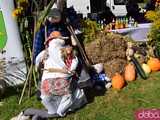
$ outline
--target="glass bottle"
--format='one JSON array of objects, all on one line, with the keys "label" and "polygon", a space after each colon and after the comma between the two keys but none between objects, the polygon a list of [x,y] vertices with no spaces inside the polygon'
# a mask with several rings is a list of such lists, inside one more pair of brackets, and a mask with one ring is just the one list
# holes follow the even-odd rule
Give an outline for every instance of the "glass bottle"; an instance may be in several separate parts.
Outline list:
[{"label": "glass bottle", "polygon": [[128,28],[128,18],[126,16],[125,21],[125,28]]},{"label": "glass bottle", "polygon": [[112,28],[114,31],[115,27],[115,19],[113,17],[112,24]]}]

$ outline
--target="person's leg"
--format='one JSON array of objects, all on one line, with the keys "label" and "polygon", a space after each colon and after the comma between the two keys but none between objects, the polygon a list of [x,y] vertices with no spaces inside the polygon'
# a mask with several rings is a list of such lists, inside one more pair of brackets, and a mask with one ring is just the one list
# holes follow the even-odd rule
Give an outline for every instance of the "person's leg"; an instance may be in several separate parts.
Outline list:
[{"label": "person's leg", "polygon": [[63,117],[64,116],[67,114],[65,113],[69,111],[68,110],[71,106],[73,104],[72,95],[70,94],[66,95],[64,95],[61,100],[59,105],[57,111],[58,114]]},{"label": "person's leg", "polygon": [[37,115],[42,118],[47,118],[52,116],[54,115],[48,114],[48,111],[44,109],[37,109],[33,108],[29,108],[25,110],[23,114],[26,116],[33,116]]},{"label": "person's leg", "polygon": [[[32,120],[42,120],[38,115],[34,115],[32,118]],[[46,120],[47,120],[47,119],[46,118]]]},{"label": "person's leg", "polygon": [[91,87],[92,87],[93,83],[92,85],[92,81],[89,73],[89,68],[88,70],[87,66],[85,66],[81,58],[79,58],[79,67],[78,71],[80,72],[79,75],[78,85],[80,88]]},{"label": "person's leg", "polygon": [[44,109],[39,109],[29,108],[25,110],[23,114],[25,115],[23,116],[31,116],[32,118],[32,120],[41,120],[42,119],[43,120],[49,118],[53,118],[51,117],[55,118],[53,117],[60,117],[56,114],[48,114],[48,111]]},{"label": "person's leg", "polygon": [[42,103],[48,111],[49,114],[56,114],[57,112],[57,110],[59,106],[60,102],[62,98],[61,96],[49,96],[51,97],[46,97],[42,98],[42,102],[41,100]]},{"label": "person's leg", "polygon": [[75,111],[75,110],[80,108],[84,106],[86,103],[87,105],[87,99],[85,95],[83,90],[78,88],[74,91],[73,96],[73,103],[71,107],[70,106],[70,111]]}]

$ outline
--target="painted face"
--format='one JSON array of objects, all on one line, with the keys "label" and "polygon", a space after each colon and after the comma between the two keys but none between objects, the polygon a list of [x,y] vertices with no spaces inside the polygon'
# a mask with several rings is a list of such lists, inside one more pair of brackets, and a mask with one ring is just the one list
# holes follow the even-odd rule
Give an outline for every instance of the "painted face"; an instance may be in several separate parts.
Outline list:
[{"label": "painted face", "polygon": [[50,17],[48,18],[49,22],[54,23],[59,23],[61,20],[61,18],[58,18]]},{"label": "painted face", "polygon": [[71,54],[73,49],[71,46],[67,46],[66,48],[66,52],[67,54]]}]

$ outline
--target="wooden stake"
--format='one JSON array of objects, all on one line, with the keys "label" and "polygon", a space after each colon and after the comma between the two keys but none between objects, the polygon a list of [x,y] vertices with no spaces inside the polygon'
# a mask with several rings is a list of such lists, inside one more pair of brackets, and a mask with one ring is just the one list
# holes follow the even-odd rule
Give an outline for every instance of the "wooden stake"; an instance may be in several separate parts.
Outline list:
[{"label": "wooden stake", "polygon": [[21,104],[24,94],[25,90],[27,86],[27,84],[29,80],[29,78],[31,74],[33,65],[31,64],[27,77],[25,81],[23,89],[21,95],[19,102],[19,104]]}]

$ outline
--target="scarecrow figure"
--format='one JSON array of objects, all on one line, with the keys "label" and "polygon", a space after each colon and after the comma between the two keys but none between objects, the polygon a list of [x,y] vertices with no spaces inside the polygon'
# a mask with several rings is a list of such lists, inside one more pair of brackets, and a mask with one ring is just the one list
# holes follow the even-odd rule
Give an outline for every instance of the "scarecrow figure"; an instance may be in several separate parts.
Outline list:
[{"label": "scarecrow figure", "polygon": [[[62,37],[60,32],[56,31],[55,31],[50,34],[50,35],[45,43],[45,45],[48,47],[39,54],[38,55],[36,59],[36,65],[38,66],[41,61],[42,61],[44,65],[41,84],[41,95],[42,103],[46,109],[47,110],[41,110],[30,108],[24,111],[21,115],[22,117],[31,116],[33,120],[40,120],[47,119],[51,117],[61,117],[65,116],[67,112],[72,111],[82,106],[87,103],[87,101],[83,90],[78,87],[77,82],[76,71],[75,73],[78,63],[78,59],[74,53],[71,46],[64,46],[65,44],[64,37]],[[22,120],[24,119],[19,119]]]}]

